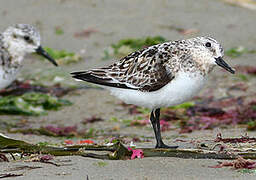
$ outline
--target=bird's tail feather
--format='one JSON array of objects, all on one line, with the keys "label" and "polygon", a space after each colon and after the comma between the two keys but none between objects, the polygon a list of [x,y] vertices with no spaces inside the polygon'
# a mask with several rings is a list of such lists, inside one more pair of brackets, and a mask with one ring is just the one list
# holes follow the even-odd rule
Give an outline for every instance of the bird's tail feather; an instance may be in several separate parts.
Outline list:
[{"label": "bird's tail feather", "polygon": [[118,83],[113,81],[113,78],[112,78],[108,76],[101,70],[87,70],[89,71],[72,72],[71,74],[73,78],[81,80],[92,83],[105,86],[120,88],[130,89],[134,89],[132,88],[127,86],[126,84],[122,83]]}]

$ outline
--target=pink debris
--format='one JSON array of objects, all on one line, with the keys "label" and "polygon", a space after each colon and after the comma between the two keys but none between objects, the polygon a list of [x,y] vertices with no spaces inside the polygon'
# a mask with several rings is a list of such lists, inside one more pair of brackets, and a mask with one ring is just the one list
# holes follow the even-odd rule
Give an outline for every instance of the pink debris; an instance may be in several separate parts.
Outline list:
[{"label": "pink debris", "polygon": [[139,149],[133,149],[129,147],[128,146],[128,150],[131,151],[132,151],[131,160],[136,159],[134,158],[139,158],[140,159],[144,158],[144,155],[143,150]]}]

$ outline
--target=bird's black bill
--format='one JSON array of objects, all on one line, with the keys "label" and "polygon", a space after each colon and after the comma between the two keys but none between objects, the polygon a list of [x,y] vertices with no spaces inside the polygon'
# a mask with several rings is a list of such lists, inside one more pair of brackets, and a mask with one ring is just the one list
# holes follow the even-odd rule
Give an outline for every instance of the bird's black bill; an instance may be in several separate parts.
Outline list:
[{"label": "bird's black bill", "polygon": [[215,58],[216,59],[215,63],[216,61],[216,64],[220,66],[231,73],[234,74],[235,72],[221,57]]},{"label": "bird's black bill", "polygon": [[47,59],[56,66],[58,66],[58,65],[54,59],[40,46],[36,49],[36,53],[46,58]]}]

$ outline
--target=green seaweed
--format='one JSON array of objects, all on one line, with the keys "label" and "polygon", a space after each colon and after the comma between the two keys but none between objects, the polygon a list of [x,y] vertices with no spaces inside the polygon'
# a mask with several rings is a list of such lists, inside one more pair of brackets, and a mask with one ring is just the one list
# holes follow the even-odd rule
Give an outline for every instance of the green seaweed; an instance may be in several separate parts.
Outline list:
[{"label": "green seaweed", "polygon": [[112,56],[121,57],[125,56],[132,52],[143,48],[161,43],[166,42],[167,40],[161,36],[157,36],[151,37],[147,36],[149,37],[141,38],[129,38],[120,40],[118,43],[114,44],[112,44],[109,50],[105,50],[103,59],[108,59],[112,57]]},{"label": "green seaweed", "polygon": [[55,33],[56,35],[60,35],[64,34],[64,32],[62,28],[58,27],[55,28]]},{"label": "green seaweed", "polygon": [[46,110],[57,110],[61,107],[67,105],[71,105],[71,102],[67,100],[61,99],[59,99],[53,96],[47,94],[37,93],[27,93],[20,96],[10,96],[2,97],[0,100],[0,114],[4,114],[29,115],[34,116],[47,114]]},{"label": "green seaweed", "polygon": [[51,56],[56,59],[58,59],[66,57],[71,57],[75,56],[75,53],[71,52],[67,52],[66,50],[55,50],[51,48],[47,47],[45,47],[45,49],[49,54]]},{"label": "green seaweed", "polygon": [[180,108],[185,109],[195,106],[195,103],[193,102],[185,102],[185,103],[170,107],[172,109],[182,109]]},{"label": "green seaweed", "polygon": [[243,81],[247,82],[248,81],[248,77],[244,74],[237,74],[237,77]]},{"label": "green seaweed", "polygon": [[234,58],[238,57],[246,53],[256,53],[256,50],[249,50],[246,48],[242,46],[237,46],[239,47],[235,47],[228,49],[225,53],[226,55],[231,57]]},{"label": "green seaweed", "polygon": [[122,47],[123,46],[129,46],[132,50],[136,50],[153,45],[165,42],[166,40],[166,39],[160,36],[156,36],[154,37],[138,38],[139,39],[132,38],[124,39],[120,40],[117,44],[112,44],[112,46],[115,50],[116,51]]},{"label": "green seaweed", "polygon": [[238,170],[238,172],[246,174],[256,174],[256,169],[240,169],[242,170]]},{"label": "green seaweed", "polygon": [[139,107],[137,109],[139,113],[141,113],[147,115],[151,113],[151,110],[147,108]]},{"label": "green seaweed", "polygon": [[132,121],[132,120],[127,119],[123,119],[122,122],[124,124],[127,126],[130,126]]},{"label": "green seaweed", "polygon": [[93,164],[96,166],[101,167],[105,167],[108,163],[104,161],[100,161],[96,163]]},{"label": "green seaweed", "polygon": [[82,58],[79,54],[73,52],[69,52],[65,50],[56,50],[48,47],[44,47],[46,52],[53,58],[57,61],[58,64],[67,64],[79,62],[79,61],[83,59]]},{"label": "green seaweed", "polygon": [[46,86],[52,86],[56,84],[57,83],[64,87],[67,86],[71,88],[76,88],[78,83],[72,80],[72,78],[69,73],[66,72],[61,69],[57,68],[50,68],[46,69],[38,69],[35,73],[34,71],[33,75],[29,73],[23,76],[24,80],[29,80],[31,83],[32,84]]},{"label": "green seaweed", "polygon": [[116,117],[112,117],[108,120],[111,122],[119,122],[118,118]]},{"label": "green seaweed", "polygon": [[250,131],[255,131],[256,129],[256,122],[255,121],[251,121],[247,123],[247,130]]}]

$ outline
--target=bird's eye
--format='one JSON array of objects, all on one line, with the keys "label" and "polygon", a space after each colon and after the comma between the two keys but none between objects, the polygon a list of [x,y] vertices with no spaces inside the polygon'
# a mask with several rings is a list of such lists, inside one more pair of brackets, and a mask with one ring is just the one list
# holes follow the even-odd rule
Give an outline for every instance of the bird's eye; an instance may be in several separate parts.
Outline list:
[{"label": "bird's eye", "polygon": [[24,40],[29,41],[30,41],[30,37],[28,36],[24,36]]},{"label": "bird's eye", "polygon": [[208,42],[204,45],[207,47],[211,47],[211,43],[209,42]]},{"label": "bird's eye", "polygon": [[17,35],[15,34],[13,34],[13,38],[16,39],[17,39]]}]

